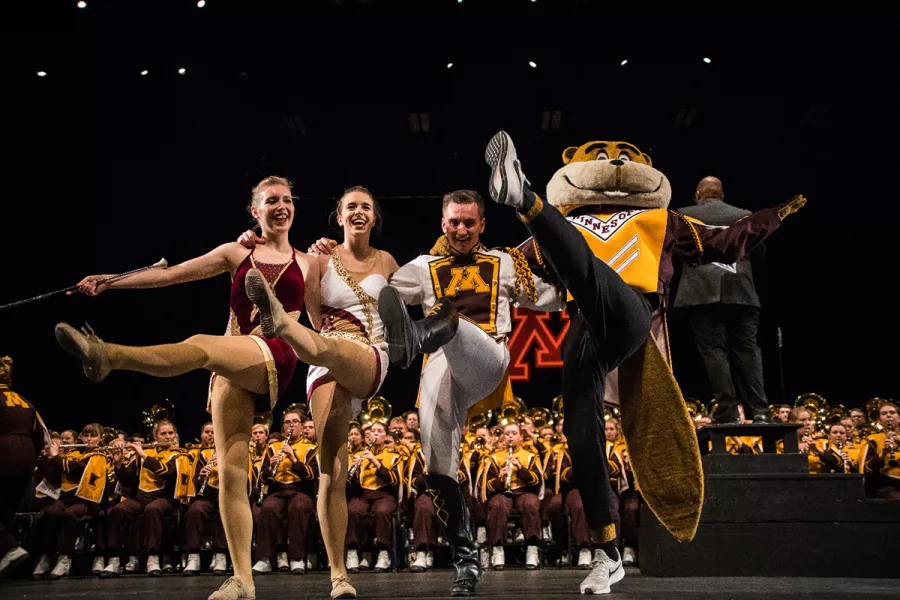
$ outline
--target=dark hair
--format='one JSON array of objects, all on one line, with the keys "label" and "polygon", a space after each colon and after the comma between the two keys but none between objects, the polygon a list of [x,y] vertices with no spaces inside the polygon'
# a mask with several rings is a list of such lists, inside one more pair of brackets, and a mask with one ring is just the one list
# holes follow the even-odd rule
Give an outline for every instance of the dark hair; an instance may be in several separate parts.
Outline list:
[{"label": "dark hair", "polygon": [[415,430],[406,430],[408,431],[403,434],[409,433],[414,435],[414,439],[418,442],[421,441],[421,437],[419,431]]},{"label": "dark hair", "polygon": [[343,201],[346,196],[355,192],[359,192],[369,196],[372,201],[375,218],[373,229],[378,235],[382,232],[383,216],[379,202],[375,198],[371,191],[365,187],[360,185],[356,185],[349,188],[345,189],[342,195],[336,202],[334,211],[329,216],[329,222],[334,221],[335,227],[338,227],[337,222],[337,218],[340,213]]},{"label": "dark hair", "polygon": [[450,203],[461,204],[477,204],[480,218],[484,218],[485,208],[484,202],[481,196],[475,190],[458,190],[447,193],[443,196],[442,207],[442,214]]}]

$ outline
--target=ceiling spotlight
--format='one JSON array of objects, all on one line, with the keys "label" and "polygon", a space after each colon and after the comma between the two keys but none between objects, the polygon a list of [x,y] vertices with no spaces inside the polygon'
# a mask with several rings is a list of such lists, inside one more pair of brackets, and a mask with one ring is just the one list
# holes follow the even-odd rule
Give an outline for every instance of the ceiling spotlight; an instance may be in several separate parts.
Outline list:
[{"label": "ceiling spotlight", "polygon": [[620,66],[623,66],[627,64],[628,60],[626,59],[624,60],[622,60],[620,64],[622,65]]},{"label": "ceiling spotlight", "polygon": [[453,67],[453,63],[452,62],[448,62],[450,63],[447,63],[446,68],[449,69]]},{"label": "ceiling spotlight", "polygon": [[146,70],[141,71],[140,75],[143,76],[144,76],[148,75],[149,71],[145,69]]},{"label": "ceiling spotlight", "polygon": [[199,0],[197,3],[198,8],[202,8],[206,5],[206,1],[204,0]]},{"label": "ceiling spotlight", "polygon": [[709,64],[711,63],[711,59],[707,57],[704,57],[703,60],[704,63]]},{"label": "ceiling spotlight", "polygon": [[528,63],[530,67],[535,68],[537,67],[537,64],[533,61],[529,61],[529,63]]},{"label": "ceiling spotlight", "polygon": [[83,9],[87,7],[87,2],[83,0],[77,2],[77,7],[81,9]]},{"label": "ceiling spotlight", "polygon": [[186,69],[182,67],[178,69],[178,73],[181,75],[183,75],[186,73]]},{"label": "ceiling spotlight", "polygon": [[38,71],[37,74],[38,77],[44,77],[48,74],[44,71]]}]

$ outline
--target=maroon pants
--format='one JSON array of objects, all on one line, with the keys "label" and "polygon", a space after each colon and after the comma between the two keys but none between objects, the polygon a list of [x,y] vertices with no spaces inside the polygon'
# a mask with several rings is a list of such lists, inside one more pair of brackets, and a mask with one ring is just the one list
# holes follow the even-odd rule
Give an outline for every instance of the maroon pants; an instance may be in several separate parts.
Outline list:
[{"label": "maroon pants", "polygon": [[223,552],[227,550],[227,543],[220,516],[218,504],[213,501],[200,498],[193,501],[186,511],[184,519],[185,549],[191,553],[199,552],[203,546],[204,533],[206,524],[211,523],[213,534],[213,544],[212,549],[217,552]]},{"label": "maroon pants", "polygon": [[107,550],[115,556],[121,553],[129,532],[129,524],[139,519],[139,536],[144,550],[149,554],[159,554],[163,545],[163,531],[164,519],[175,515],[175,508],[171,499],[154,497],[140,493],[136,497],[122,501],[110,510],[107,524],[108,534]]},{"label": "maroon pants", "polygon": [[496,494],[487,501],[487,519],[488,541],[493,546],[500,546],[505,543],[507,535],[507,527],[510,514],[514,507],[521,512],[521,525],[527,544],[532,545],[539,543],[541,532],[540,502],[536,494],[529,492],[524,492],[509,498],[502,493]]},{"label": "maroon pants", "polygon": [[590,533],[587,523],[581,496],[577,489],[571,489],[551,497],[546,507],[546,515],[553,527],[555,542],[561,546],[568,534],[565,520],[563,516],[563,505],[567,509],[571,519],[573,544],[579,548],[590,548]]},{"label": "maroon pants", "polygon": [[639,494],[633,490],[627,490],[620,496],[620,511],[621,525],[619,528],[622,545],[637,548],[637,530],[638,524]]},{"label": "maroon pants", "polygon": [[395,497],[388,493],[380,491],[364,490],[362,494],[349,500],[348,507],[348,528],[346,542],[347,548],[358,548],[363,545],[367,538],[365,534],[370,521],[374,521],[375,543],[382,548],[389,549],[393,548],[393,539],[392,516],[398,505]]},{"label": "maroon pants", "polygon": [[36,536],[39,552],[51,554],[56,550],[61,554],[70,557],[74,555],[75,545],[77,538],[84,533],[84,526],[85,522],[100,512],[100,505],[72,496],[55,501],[41,510],[36,525]]},{"label": "maroon pants", "polygon": [[266,496],[261,507],[258,525],[257,540],[257,559],[274,558],[280,532],[283,528],[282,523],[287,516],[288,524],[288,556],[290,560],[301,560],[307,556],[307,537],[311,519],[315,509],[315,502],[309,495],[302,491],[291,489],[284,489]]},{"label": "maroon pants", "polygon": [[485,503],[479,498],[475,497],[470,500],[469,504],[469,508],[472,520],[475,527],[485,526],[487,520]]},{"label": "maroon pants", "polygon": [[417,497],[414,504],[413,529],[413,542],[415,550],[428,550],[437,544],[437,533],[440,526],[440,523],[436,516],[432,497],[425,493],[421,493]]}]

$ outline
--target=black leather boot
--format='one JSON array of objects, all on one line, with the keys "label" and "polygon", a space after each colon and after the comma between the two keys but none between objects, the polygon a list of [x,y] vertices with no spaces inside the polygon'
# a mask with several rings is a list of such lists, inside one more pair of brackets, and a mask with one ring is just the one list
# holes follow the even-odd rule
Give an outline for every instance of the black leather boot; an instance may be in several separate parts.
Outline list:
[{"label": "black leather boot", "polygon": [[456,333],[458,326],[458,317],[457,310],[449,300],[443,300],[437,303],[424,319],[415,322],[409,315],[405,304],[397,290],[390,286],[385,286],[379,294],[379,313],[384,323],[385,337],[388,344],[388,352],[391,362],[406,370],[418,354],[432,353],[451,340]]},{"label": "black leather boot", "polygon": [[430,474],[425,477],[429,488],[428,493],[432,496],[438,518],[444,523],[446,538],[452,551],[455,573],[450,596],[474,596],[476,587],[482,576],[478,553],[469,525],[469,513],[460,485],[448,476]]}]

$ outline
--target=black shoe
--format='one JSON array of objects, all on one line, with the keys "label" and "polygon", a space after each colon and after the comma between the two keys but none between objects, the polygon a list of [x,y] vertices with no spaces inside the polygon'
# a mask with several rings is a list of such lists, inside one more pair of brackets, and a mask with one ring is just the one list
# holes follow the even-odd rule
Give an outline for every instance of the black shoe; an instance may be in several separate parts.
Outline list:
[{"label": "black shoe", "polygon": [[478,553],[469,525],[469,512],[459,484],[446,475],[426,475],[426,481],[429,488],[428,493],[432,496],[437,517],[444,523],[446,540],[452,551],[455,572],[453,583],[450,596],[475,596],[475,590],[483,575],[479,560]]},{"label": "black shoe", "polygon": [[437,303],[424,319],[415,322],[409,315],[405,304],[397,290],[390,286],[385,286],[379,295],[379,313],[384,323],[385,339],[388,344],[388,354],[391,362],[406,370],[418,354],[432,353],[451,340],[456,333],[458,326],[458,317],[457,310],[449,300],[443,300]]},{"label": "black shoe", "polygon": [[765,413],[759,413],[754,416],[752,420],[754,424],[769,424],[772,422],[770,416]]}]

